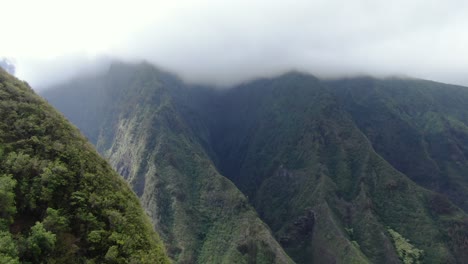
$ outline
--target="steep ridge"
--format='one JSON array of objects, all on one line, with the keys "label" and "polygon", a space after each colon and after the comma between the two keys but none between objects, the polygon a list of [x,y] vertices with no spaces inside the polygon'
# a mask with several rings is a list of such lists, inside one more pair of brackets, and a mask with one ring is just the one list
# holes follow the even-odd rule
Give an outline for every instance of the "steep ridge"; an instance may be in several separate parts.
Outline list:
[{"label": "steep ridge", "polygon": [[[94,96],[101,97],[98,101],[111,102],[96,121],[101,124],[98,136],[95,129],[87,130],[89,123],[83,129],[90,138],[97,139],[96,144],[99,150],[131,185],[152,217],[156,228],[160,233],[172,258],[178,263],[287,263],[292,262],[272,236],[268,228],[259,218],[242,193],[227,179],[221,175],[213,164],[176,108],[171,94],[183,88],[183,83],[171,75],[160,71],[147,64],[132,66],[121,64],[114,64],[104,78],[105,85],[87,90]],[[72,118],[82,106],[80,101],[70,107],[71,99],[63,112]],[[52,103],[66,98],[47,96]],[[91,109],[97,109],[94,104]]]},{"label": "steep ridge", "polygon": [[[243,255],[246,262],[255,258],[270,262],[284,262],[287,258],[248,204],[253,205],[287,253],[298,263],[461,263],[468,258],[468,230],[467,215],[442,195],[419,186],[407,177],[401,169],[385,160],[386,156],[368,139],[357,118],[335,92],[337,88],[312,76],[294,72],[275,78],[258,80],[224,91],[186,85],[173,76],[146,65],[135,66],[120,65],[113,67],[101,82],[105,83],[99,91],[87,88],[97,83],[91,79],[89,85],[78,85],[74,91],[67,92],[76,82],[49,91],[45,96],[83,130],[88,137],[94,138],[99,150],[130,183],[149,211],[172,256],[180,262],[231,262]],[[85,105],[68,95],[82,90],[98,98],[102,105],[86,102],[92,110],[106,106],[94,121],[88,122],[79,109]],[[244,196],[219,173],[228,177],[248,198]],[[244,234],[240,240],[238,231],[225,228],[233,226]],[[247,212],[252,216],[237,218]],[[435,191],[440,191],[428,185],[422,185]],[[209,260],[208,255],[219,257]]]},{"label": "steep ridge", "polygon": [[407,175],[413,180],[425,187],[443,194],[467,212],[468,208],[468,110],[466,103],[468,99],[468,88],[421,80],[401,79],[394,78],[383,80],[368,78],[356,78],[352,79],[327,82],[346,109],[352,116],[356,123],[371,142],[376,151],[396,168]]},{"label": "steep ridge", "polygon": [[169,263],[161,241],[153,229],[138,200],[129,187],[121,178],[98,154],[82,135],[55,110],[32,91],[27,84],[16,79],[0,68],[0,263]]}]

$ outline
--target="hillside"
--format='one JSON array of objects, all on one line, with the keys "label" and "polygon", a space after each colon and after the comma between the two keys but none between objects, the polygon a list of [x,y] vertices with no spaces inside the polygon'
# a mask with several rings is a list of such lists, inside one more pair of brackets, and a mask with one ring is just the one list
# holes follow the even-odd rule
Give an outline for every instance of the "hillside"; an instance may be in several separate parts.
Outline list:
[{"label": "hillside", "polygon": [[[44,96],[76,124],[131,185],[149,212],[171,255],[180,263],[216,263],[238,259],[268,263],[289,261],[283,250],[297,263],[463,263],[468,257],[468,216],[463,210],[467,195],[464,156],[464,128],[466,124],[463,105],[449,102],[431,110],[441,119],[450,120],[453,128],[433,139],[432,145],[445,136],[457,135],[444,142],[458,142],[457,146],[443,142],[432,149],[432,156],[415,156],[410,153],[421,150],[408,135],[398,132],[406,128],[386,117],[378,106],[380,100],[390,102],[387,109],[416,108],[425,113],[427,109],[417,103],[424,98],[388,98],[382,94],[368,100],[369,110],[360,111],[357,103],[366,98],[366,92],[349,96],[367,87],[356,80],[322,81],[310,75],[294,72],[273,78],[257,80],[226,90],[187,85],[176,77],[146,64],[138,65],[114,64],[105,75],[74,80],[46,92]],[[419,114],[408,122],[419,124],[428,131],[436,131],[430,118],[422,120]],[[429,159],[439,163],[439,174],[423,177],[432,168],[425,165]],[[435,89],[433,101],[445,101],[444,84]],[[456,88],[459,93],[453,98],[468,94],[461,88]],[[402,85],[398,83],[392,85],[396,92]],[[401,166],[402,161],[419,166]],[[444,179],[450,179],[450,184],[440,185]],[[407,87],[409,94],[417,89]]]},{"label": "hillside", "polygon": [[395,167],[416,182],[427,188],[443,194],[467,212],[468,208],[468,108],[466,104],[468,100],[468,88],[421,80],[401,79],[394,78],[383,80],[368,78],[355,78],[357,79],[335,81],[327,83],[353,118],[360,129],[372,143],[375,150]]},{"label": "hillside", "polygon": [[121,178],[94,149],[78,131],[44,100],[35,94],[29,86],[0,69],[0,263],[170,263],[159,237],[154,231],[137,198],[126,183]]}]

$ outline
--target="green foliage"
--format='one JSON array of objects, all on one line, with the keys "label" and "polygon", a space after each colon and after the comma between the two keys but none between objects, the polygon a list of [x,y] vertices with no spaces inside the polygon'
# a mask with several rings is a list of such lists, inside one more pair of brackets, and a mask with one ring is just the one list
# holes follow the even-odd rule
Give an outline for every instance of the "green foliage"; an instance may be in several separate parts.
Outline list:
[{"label": "green foliage", "polygon": [[0,263],[5,264],[19,264],[18,251],[17,246],[10,233],[6,231],[0,231]]},{"label": "green foliage", "polygon": [[50,231],[55,234],[64,233],[69,231],[69,219],[65,216],[58,210],[56,210],[52,208],[47,208],[46,212],[46,216],[42,222],[46,230]]},{"label": "green foliage", "polygon": [[15,179],[13,179],[11,175],[4,175],[0,174],[0,230],[6,229],[13,220],[13,216],[16,212],[15,200],[15,196],[14,189],[17,183]]},{"label": "green foliage", "polygon": [[24,259],[29,260],[36,262],[41,262],[41,260],[46,259],[54,249],[56,241],[56,235],[49,231],[45,229],[42,223],[36,221],[36,224],[31,227],[31,231],[29,235],[26,240],[26,252],[23,252],[24,256]]},{"label": "green foliage", "polygon": [[0,232],[10,229],[11,235],[2,232],[5,251],[0,251],[2,260],[41,263],[103,263],[110,248],[118,253],[112,261],[121,263],[169,263],[159,237],[153,230],[137,199],[128,186],[96,152],[83,136],[56,111],[30,89],[27,84],[20,81],[0,70]]},{"label": "green foliage", "polygon": [[392,238],[395,247],[398,254],[400,258],[404,264],[418,264],[422,263],[422,260],[424,255],[424,251],[418,249],[411,244],[408,240],[403,237],[397,232],[392,229],[389,228],[388,231]]},{"label": "green foliage", "polygon": [[110,263],[114,263],[117,262],[118,258],[119,251],[118,250],[117,246],[114,245],[109,248],[104,258],[105,258],[106,261]]}]

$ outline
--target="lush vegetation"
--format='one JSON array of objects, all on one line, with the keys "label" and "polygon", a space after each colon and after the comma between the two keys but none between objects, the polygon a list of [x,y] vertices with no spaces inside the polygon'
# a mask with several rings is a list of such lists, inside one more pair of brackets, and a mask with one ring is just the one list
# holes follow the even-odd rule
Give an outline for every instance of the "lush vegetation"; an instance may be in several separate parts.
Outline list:
[{"label": "lush vegetation", "polygon": [[418,264],[422,263],[422,260],[424,255],[424,251],[416,248],[409,241],[403,237],[397,232],[392,229],[388,229],[388,231],[391,236],[394,243],[394,245],[400,258],[404,264]]},{"label": "lush vegetation", "polygon": [[[468,97],[468,91],[461,87],[454,88],[454,96],[448,96],[444,85],[415,81],[389,81],[387,89],[370,89],[358,79],[323,82],[309,75],[294,72],[275,78],[258,80],[224,91],[186,85],[175,77],[146,64],[136,66],[116,64],[103,76],[71,82],[44,95],[56,105],[92,139],[98,149],[129,182],[152,217],[166,244],[170,255],[178,262],[219,263],[265,263],[290,261],[284,250],[297,263],[461,263],[468,258],[468,218],[464,204],[468,195],[466,173],[468,166],[465,162],[467,141],[464,133],[468,120],[464,105],[459,102]],[[102,109],[90,122],[79,110],[83,104],[72,100],[77,96],[99,98],[97,105],[88,101],[90,109]],[[93,87],[99,88],[76,92],[76,87]],[[421,96],[427,87],[431,95]],[[259,220],[254,209],[265,223]]]},{"label": "lush vegetation", "polygon": [[70,124],[56,111],[32,91],[27,84],[18,80],[0,69],[0,263],[168,263],[163,246],[157,234],[153,231],[150,221],[144,213],[138,200],[129,187],[121,178],[80,134],[78,130]]}]

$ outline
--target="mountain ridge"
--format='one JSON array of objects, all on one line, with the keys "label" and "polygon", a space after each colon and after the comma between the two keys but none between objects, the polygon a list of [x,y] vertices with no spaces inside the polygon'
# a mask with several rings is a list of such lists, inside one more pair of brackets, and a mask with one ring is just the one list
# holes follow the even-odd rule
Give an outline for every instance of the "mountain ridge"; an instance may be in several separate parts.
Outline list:
[{"label": "mountain ridge", "polygon": [[[399,164],[381,152],[389,146],[380,147],[363,126],[352,100],[339,92],[347,88],[331,81],[323,81],[307,74],[296,72],[246,83],[232,89],[219,91],[208,87],[187,85],[171,74],[163,74],[150,65],[123,65],[119,74],[108,72],[98,92],[89,89],[97,82],[85,79],[84,84],[73,86],[77,81],[44,95],[82,129],[114,167],[129,181],[147,209],[151,211],[157,228],[167,243],[174,234],[179,239],[193,241],[192,246],[171,245],[169,249],[179,262],[217,262],[206,257],[217,250],[211,242],[205,245],[205,238],[220,235],[229,241],[236,240],[232,235],[224,236],[225,224],[208,232],[198,219],[208,216],[208,226],[213,227],[218,220],[216,200],[199,207],[200,193],[192,188],[202,183],[202,195],[206,190],[213,197],[219,196],[227,185],[233,194],[239,188],[248,198],[241,198],[248,208],[252,205],[274,235],[258,236],[247,232],[247,243],[242,242],[230,252],[248,261],[258,258],[258,249],[270,256],[260,257],[261,261],[271,261],[271,252],[288,260],[281,247],[298,263],[323,262],[352,263],[398,263],[405,261],[436,263],[461,263],[466,257],[468,227],[466,213],[450,202],[451,197],[420,187],[414,175],[407,176]],[[102,119],[87,121],[81,118],[79,109],[85,107],[94,111],[104,106],[108,108],[98,113]],[[176,231],[171,221],[178,218],[188,220],[175,226],[199,230],[201,236],[187,235]],[[83,99],[95,97],[92,101],[72,101],[70,95],[74,92],[84,95]],[[158,203],[150,202],[153,195],[170,198],[174,202]],[[184,204],[198,204],[194,214],[188,212]],[[205,186],[207,179],[218,179],[221,184]],[[466,195],[463,178],[459,195]],[[234,215],[227,213],[228,219],[239,221]],[[270,241],[266,249],[259,241]],[[228,211],[234,204],[227,205],[224,210]],[[172,212],[183,212],[177,218]],[[410,84],[419,80],[403,80]],[[200,244],[202,253],[195,253]],[[395,80],[380,80],[386,84]],[[455,180],[462,174],[453,174]],[[358,95],[365,98],[366,92]]]},{"label": "mountain ridge", "polygon": [[137,198],[126,183],[95,150],[77,129],[43,99],[35,94],[29,86],[0,69],[0,198],[0,263],[97,263],[169,263],[164,247],[159,237],[152,227]]}]

